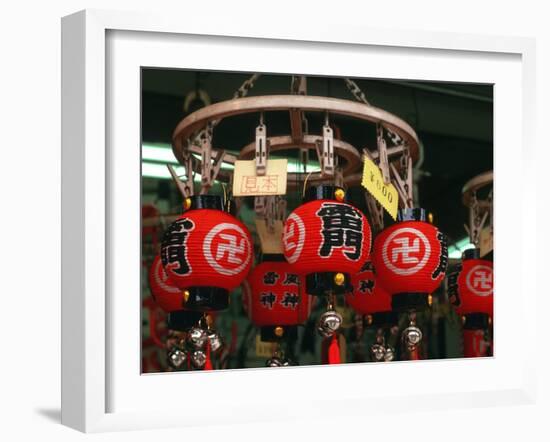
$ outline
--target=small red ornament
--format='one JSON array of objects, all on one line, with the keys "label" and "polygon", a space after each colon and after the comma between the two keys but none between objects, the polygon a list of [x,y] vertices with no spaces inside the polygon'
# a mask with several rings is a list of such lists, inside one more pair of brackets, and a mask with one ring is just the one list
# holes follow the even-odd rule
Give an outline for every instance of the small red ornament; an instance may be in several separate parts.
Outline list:
[{"label": "small red ornament", "polygon": [[204,311],[224,309],[228,306],[228,293],[240,285],[250,270],[252,259],[252,239],[246,226],[230,214],[221,210],[221,198],[205,195],[190,198],[190,209],[168,227],[162,242],[161,257],[165,271],[170,279],[179,289],[189,291],[189,297],[185,304],[187,309]]},{"label": "small red ornament", "polygon": [[427,305],[427,296],[438,288],[444,278],[448,259],[447,245],[445,236],[434,226],[424,221],[425,215],[423,209],[406,209],[400,212],[400,221],[382,231],[375,240],[372,259],[378,283],[392,296],[392,305],[394,310],[406,310]]},{"label": "small red ornament", "polygon": [[493,315],[493,264],[491,261],[475,258],[471,259],[465,258],[462,263],[459,271],[449,277],[449,296],[451,303],[455,306],[456,312],[460,315],[465,315],[475,313],[482,313],[492,317]]},{"label": "small red ornament", "polygon": [[[331,278],[335,278],[336,285],[344,287],[346,282],[346,277],[356,273],[361,269],[362,265],[369,257],[371,244],[371,230],[367,219],[361,211],[353,206],[343,201],[344,197],[344,190],[333,186],[321,186],[308,189],[309,200],[295,209],[288,217],[284,224],[283,239],[284,256],[299,275],[316,275],[328,273]],[[319,287],[309,279],[307,281],[309,293],[316,294]],[[336,272],[341,274],[336,278]]]},{"label": "small red ornament", "polygon": [[358,313],[364,315],[371,315],[377,313],[392,311],[391,303],[391,299],[388,293],[377,283],[375,274],[370,267],[366,266],[368,268],[352,276],[352,284],[354,289],[352,293],[346,295],[345,299],[349,306]]},{"label": "small red ornament", "polygon": [[311,311],[311,296],[306,294],[302,282],[291,265],[284,261],[264,261],[253,268],[246,281],[243,292],[243,307],[252,323],[259,327],[292,326],[303,324],[307,319]]}]

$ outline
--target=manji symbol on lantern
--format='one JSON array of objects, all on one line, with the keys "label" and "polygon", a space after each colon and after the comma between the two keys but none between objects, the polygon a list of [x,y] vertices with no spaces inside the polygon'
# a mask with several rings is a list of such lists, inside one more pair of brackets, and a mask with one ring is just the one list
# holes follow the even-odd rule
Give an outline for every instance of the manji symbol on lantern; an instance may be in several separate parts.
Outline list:
[{"label": "manji symbol on lantern", "polygon": [[189,310],[200,311],[222,310],[228,307],[229,292],[240,285],[250,270],[252,259],[252,240],[246,227],[238,220],[224,211],[221,197],[210,195],[200,195],[186,199],[187,209],[182,216],[169,226],[162,242],[161,257],[165,271],[172,282],[182,290],[182,306]]},{"label": "manji symbol on lantern", "polygon": [[490,329],[492,324],[493,310],[493,262],[479,258],[480,253],[479,249],[470,249],[463,252],[462,264],[448,276],[449,299],[458,314],[463,317],[464,357],[479,357],[491,354],[491,348]]},{"label": "manji symbol on lantern", "polygon": [[448,261],[448,251],[445,235],[434,226],[425,221],[426,217],[424,209],[402,209],[398,215],[398,222],[381,232],[375,240],[372,260],[378,281],[382,286],[392,297],[392,310],[399,312],[409,312],[410,325],[403,333],[404,344],[411,354],[416,354],[416,349],[422,338],[421,330],[415,325],[416,311],[426,309],[428,305],[428,296],[439,287],[445,275]]},{"label": "manji symbol on lantern", "polygon": [[312,302],[311,296],[306,294],[301,288],[300,278],[282,255],[263,255],[263,262],[253,268],[243,286],[243,306],[251,322],[260,329],[262,341],[275,343],[273,357],[267,361],[266,366],[277,366],[292,365],[293,363],[285,357],[280,344],[289,339],[297,339],[297,326],[303,324],[310,315]]}]

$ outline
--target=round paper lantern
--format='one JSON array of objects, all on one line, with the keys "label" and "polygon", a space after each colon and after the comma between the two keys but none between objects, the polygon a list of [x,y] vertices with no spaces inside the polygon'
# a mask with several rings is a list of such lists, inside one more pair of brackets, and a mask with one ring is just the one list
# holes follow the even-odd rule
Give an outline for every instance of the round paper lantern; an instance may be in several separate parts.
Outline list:
[{"label": "round paper lantern", "polygon": [[378,313],[387,312],[392,310],[391,305],[391,299],[389,294],[377,283],[376,278],[371,266],[367,265],[362,271],[352,276],[353,292],[345,297],[346,301],[353,310],[363,315],[372,315]]},{"label": "round paper lantern", "polygon": [[456,311],[459,315],[482,314],[493,317],[493,263],[487,260],[479,259],[479,249],[471,249],[464,252],[461,266],[449,276],[449,300],[455,307]]},{"label": "round paper lantern", "polygon": [[298,274],[306,276],[307,293],[321,295],[331,291],[341,293],[351,290],[351,275],[358,272],[369,256],[371,244],[371,230],[367,219],[361,211],[344,201],[345,193],[340,187],[323,185],[309,188],[304,203],[295,209],[288,217],[284,224],[283,239],[284,256]]},{"label": "round paper lantern", "polygon": [[487,339],[487,335],[484,329],[465,329],[463,332],[463,351],[464,357],[482,357],[487,356],[490,348],[490,343]]},{"label": "round paper lantern", "polygon": [[161,248],[161,258],[166,273],[173,284],[183,291],[185,309],[201,311],[220,310],[227,308],[229,300],[229,292],[240,285],[250,270],[252,259],[252,242],[250,234],[244,224],[223,210],[221,197],[208,195],[200,195],[186,199],[187,209],[183,215],[170,225],[165,233]]},{"label": "round paper lantern", "polygon": [[392,309],[396,311],[404,311],[425,308],[427,304],[428,295],[439,287],[445,275],[448,259],[448,250],[445,235],[434,226],[425,221],[425,211],[421,209],[404,209],[399,212],[398,222],[383,230],[374,241],[374,249],[372,259],[378,283],[392,296]]},{"label": "round paper lantern", "polygon": [[306,294],[303,286],[303,282],[290,264],[286,262],[282,255],[264,255],[264,261],[252,269],[245,282],[243,293],[243,307],[252,323],[262,329],[262,340],[270,340],[287,336],[291,327],[303,324],[307,319],[311,311],[311,296]]}]

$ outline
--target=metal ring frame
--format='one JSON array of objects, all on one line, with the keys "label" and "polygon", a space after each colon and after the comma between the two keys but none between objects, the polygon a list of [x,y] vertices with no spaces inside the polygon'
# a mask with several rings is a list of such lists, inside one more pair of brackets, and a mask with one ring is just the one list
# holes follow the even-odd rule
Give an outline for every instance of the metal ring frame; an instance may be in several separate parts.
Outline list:
[{"label": "metal ring frame", "polygon": [[[301,95],[270,95],[262,96],[239,98],[213,104],[204,108],[200,109],[181,120],[174,131],[172,139],[172,146],[175,157],[183,165],[185,149],[190,149],[189,142],[193,138],[211,122],[218,121],[228,117],[250,113],[260,113],[270,111],[289,111],[291,114],[297,110],[301,112],[319,112],[353,117],[365,121],[381,125],[386,128],[397,133],[404,141],[408,147],[412,158],[415,163],[418,158],[418,138],[414,130],[404,121],[392,114],[383,110],[363,103],[340,99],[324,97]],[[358,169],[361,163],[359,150],[341,140],[334,140],[336,154],[344,160],[346,165],[345,173],[350,173]],[[314,148],[315,142],[320,137],[313,135],[305,135],[301,141],[288,137],[273,137],[271,149],[287,149],[291,147],[299,147]],[[241,151],[240,158],[249,158],[251,146],[247,144]],[[234,156],[226,156],[226,161],[235,160]]]}]

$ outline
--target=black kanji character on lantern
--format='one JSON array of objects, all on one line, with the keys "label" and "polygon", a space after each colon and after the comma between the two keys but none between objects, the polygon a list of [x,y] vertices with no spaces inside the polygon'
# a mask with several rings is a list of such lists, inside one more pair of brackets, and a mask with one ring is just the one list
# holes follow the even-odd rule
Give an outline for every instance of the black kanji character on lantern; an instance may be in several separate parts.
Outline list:
[{"label": "black kanji character on lantern", "polygon": [[330,203],[323,203],[321,207],[315,214],[322,218],[322,229],[323,241],[319,250],[320,257],[329,257],[332,253],[332,249],[345,247],[344,255],[350,259],[355,261],[361,256],[363,237],[363,221],[360,212],[356,209],[346,204]]},{"label": "black kanji character on lantern", "polygon": [[164,235],[161,247],[161,259],[164,267],[174,264],[178,266],[172,266],[171,270],[178,275],[185,275],[191,273],[191,267],[187,259],[187,248],[186,244],[189,232],[193,230],[195,226],[191,220],[186,218],[182,218],[171,224]]},{"label": "black kanji character on lantern", "polygon": [[282,300],[281,303],[284,307],[289,308],[295,309],[299,301],[299,297],[296,293],[285,292]]},{"label": "black kanji character on lantern", "polygon": [[283,285],[298,285],[299,283],[298,275],[296,274],[289,273],[285,273],[285,278],[283,282]]},{"label": "black kanji character on lantern", "polygon": [[359,285],[359,290],[362,294],[367,292],[372,293],[374,288],[374,280],[360,280]]},{"label": "black kanji character on lantern", "polygon": [[264,284],[271,285],[272,285],[276,284],[278,277],[279,279],[279,274],[275,272],[271,271],[265,273],[263,278]]},{"label": "black kanji character on lantern", "polygon": [[271,292],[263,292],[265,293],[261,293],[260,300],[261,303],[266,307],[270,309],[272,309],[274,304],[275,303],[277,298],[275,294]]}]

